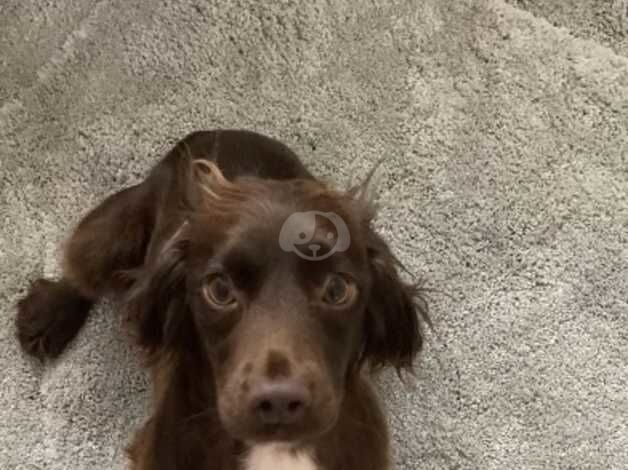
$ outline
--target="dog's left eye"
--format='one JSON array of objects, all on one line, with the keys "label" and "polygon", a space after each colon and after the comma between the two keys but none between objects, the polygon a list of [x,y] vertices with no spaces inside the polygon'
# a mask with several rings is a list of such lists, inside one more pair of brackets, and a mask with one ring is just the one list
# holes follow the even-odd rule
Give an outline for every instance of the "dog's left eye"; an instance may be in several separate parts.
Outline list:
[{"label": "dog's left eye", "polygon": [[328,304],[336,306],[345,304],[352,300],[356,292],[355,284],[345,277],[339,274],[331,274],[327,279],[324,288],[323,300]]},{"label": "dog's left eye", "polygon": [[216,274],[209,278],[208,283],[203,288],[203,293],[205,298],[212,306],[223,309],[231,307],[236,304],[236,299],[232,283],[228,276],[221,274]]}]

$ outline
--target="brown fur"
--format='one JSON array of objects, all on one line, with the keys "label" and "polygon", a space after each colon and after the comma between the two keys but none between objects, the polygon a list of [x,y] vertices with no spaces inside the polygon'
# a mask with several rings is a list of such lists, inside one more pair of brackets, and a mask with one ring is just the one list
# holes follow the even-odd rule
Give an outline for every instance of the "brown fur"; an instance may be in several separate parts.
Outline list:
[{"label": "brown fur", "polygon": [[[18,305],[17,328],[19,341],[26,351],[42,359],[58,356],[81,328],[93,303],[108,292],[118,296],[138,343],[147,352],[154,383],[154,411],[129,448],[133,470],[239,470],[251,444],[279,441],[310,449],[320,470],[384,470],[388,468],[388,440],[385,420],[367,378],[365,366],[410,368],[422,344],[418,314],[426,319],[425,304],[415,286],[400,281],[397,262],[386,243],[371,227],[372,212],[358,191],[337,192],[314,178],[287,147],[272,139],[247,131],[211,131],[191,133],[161,160],[142,183],[110,196],[81,221],[66,247],[61,281],[38,280]],[[346,223],[352,240],[347,249],[320,261],[306,261],[279,248],[279,230],[290,213],[310,210],[336,214]],[[326,300],[328,279],[349,287],[350,300],[340,306]],[[219,287],[235,297],[225,308],[207,290],[215,276],[220,276]],[[330,222],[317,222],[315,236],[333,231]]]}]

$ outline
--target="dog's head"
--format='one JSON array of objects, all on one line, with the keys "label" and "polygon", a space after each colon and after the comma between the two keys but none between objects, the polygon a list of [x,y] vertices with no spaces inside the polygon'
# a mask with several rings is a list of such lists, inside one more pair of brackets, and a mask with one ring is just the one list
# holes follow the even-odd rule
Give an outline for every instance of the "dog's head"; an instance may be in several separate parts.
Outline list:
[{"label": "dog's head", "polygon": [[271,181],[252,178],[227,182],[215,166],[197,161],[192,195],[185,196],[192,209],[174,235],[165,243],[159,256],[149,263],[132,296],[142,343],[152,349],[186,348],[192,334],[202,342],[202,351],[211,365],[219,414],[224,427],[236,438],[252,442],[277,441],[306,441],[332,428],[338,416],[348,378],[367,363],[373,366],[391,365],[398,369],[409,368],[422,343],[418,313],[425,314],[424,305],[415,287],[400,280],[396,260],[385,242],[371,228],[371,213],[362,196],[334,191],[314,180]]}]

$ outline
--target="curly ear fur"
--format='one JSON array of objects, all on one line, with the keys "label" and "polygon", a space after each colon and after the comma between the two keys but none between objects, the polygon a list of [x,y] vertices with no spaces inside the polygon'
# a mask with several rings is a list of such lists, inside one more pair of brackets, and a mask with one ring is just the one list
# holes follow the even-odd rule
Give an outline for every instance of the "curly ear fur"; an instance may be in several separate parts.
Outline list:
[{"label": "curly ear fur", "polygon": [[[186,221],[164,242],[158,253],[139,269],[118,273],[135,281],[126,298],[126,304],[128,315],[139,344],[151,354],[164,347],[173,347],[175,338],[186,326],[186,313],[188,309],[186,293],[186,255],[188,250],[190,223],[186,220],[192,220],[200,213],[207,212],[207,207],[212,201],[219,205],[230,198],[238,199],[240,195],[236,186],[226,180],[217,166],[213,163],[193,158],[188,148],[184,145],[180,151],[186,152],[188,159],[182,161],[176,168],[175,178],[179,179],[179,185],[185,189],[178,197],[177,215]],[[227,217],[234,217],[233,211],[225,211]],[[213,213],[216,224],[219,213]]]},{"label": "curly ear fur", "polygon": [[401,281],[398,270],[402,265],[394,256],[385,241],[371,229],[368,244],[369,259],[372,278],[372,285],[366,313],[366,341],[362,358],[374,367],[392,365],[399,371],[403,369],[411,369],[415,358],[422,348],[423,341],[420,319],[428,321],[426,301],[421,297],[419,286]]},{"label": "curly ear fur", "polygon": [[166,244],[155,260],[133,274],[136,280],[126,299],[126,303],[129,319],[134,327],[138,342],[143,347],[152,352],[159,348],[167,346],[172,344],[183,323],[187,307],[186,290],[186,278],[185,257],[187,242],[180,234],[185,227],[181,227]]}]

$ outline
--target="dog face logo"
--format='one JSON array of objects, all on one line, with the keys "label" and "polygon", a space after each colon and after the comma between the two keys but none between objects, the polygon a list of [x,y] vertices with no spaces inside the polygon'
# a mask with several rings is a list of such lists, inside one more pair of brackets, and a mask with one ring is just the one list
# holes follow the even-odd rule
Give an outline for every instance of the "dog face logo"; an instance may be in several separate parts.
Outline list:
[{"label": "dog face logo", "polygon": [[287,252],[293,252],[303,259],[312,260],[320,260],[325,259],[337,252],[345,251],[349,248],[350,242],[349,230],[340,216],[332,212],[309,211],[292,213],[282,225],[279,237],[280,248]]}]

